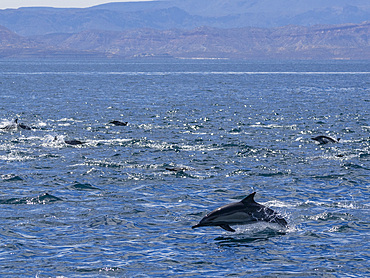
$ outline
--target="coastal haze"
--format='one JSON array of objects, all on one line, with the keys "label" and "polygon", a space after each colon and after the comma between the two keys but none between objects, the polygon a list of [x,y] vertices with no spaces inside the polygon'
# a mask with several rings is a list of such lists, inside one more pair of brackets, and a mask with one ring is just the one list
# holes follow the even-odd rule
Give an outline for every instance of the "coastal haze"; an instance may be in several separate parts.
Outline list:
[{"label": "coastal haze", "polygon": [[260,1],[240,1],[236,0],[198,1],[151,1],[145,2],[111,3],[81,9],[31,8],[10,9],[0,10],[0,53],[2,57],[54,56],[79,57],[83,55],[99,57],[113,57],[122,58],[145,57],[206,58],[229,58],[258,59],[272,58],[285,59],[370,59],[369,35],[370,31],[370,2],[366,0],[346,1],[312,1],[306,2],[289,0],[277,1],[268,0]]},{"label": "coastal haze", "polygon": [[[44,7],[65,8],[84,8],[98,5],[106,3],[110,1],[102,0],[25,0],[2,0],[0,3],[0,9],[14,9],[28,7]],[[148,1],[152,0],[116,0],[113,2],[131,2]]]}]

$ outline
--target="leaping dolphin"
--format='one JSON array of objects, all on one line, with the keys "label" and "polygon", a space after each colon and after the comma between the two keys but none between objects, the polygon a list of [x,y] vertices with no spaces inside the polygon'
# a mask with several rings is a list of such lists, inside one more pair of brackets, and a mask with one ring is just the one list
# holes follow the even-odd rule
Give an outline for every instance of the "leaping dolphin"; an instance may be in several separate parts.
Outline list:
[{"label": "leaping dolphin", "polygon": [[196,225],[191,227],[194,229],[198,227],[207,226],[219,226],[224,229],[231,232],[236,232],[230,225],[239,225],[250,224],[259,221],[261,221],[273,223],[277,223],[283,227],[287,227],[288,225],[285,219],[271,209],[258,203],[254,201],[254,195],[257,193],[255,192],[238,202],[232,203],[218,208],[208,214]]},{"label": "leaping dolphin", "polygon": [[315,137],[311,138],[311,139],[320,143],[321,144],[326,144],[330,142],[333,143],[338,143],[340,139],[341,138],[337,138],[337,139],[327,136],[323,135],[322,135]]}]

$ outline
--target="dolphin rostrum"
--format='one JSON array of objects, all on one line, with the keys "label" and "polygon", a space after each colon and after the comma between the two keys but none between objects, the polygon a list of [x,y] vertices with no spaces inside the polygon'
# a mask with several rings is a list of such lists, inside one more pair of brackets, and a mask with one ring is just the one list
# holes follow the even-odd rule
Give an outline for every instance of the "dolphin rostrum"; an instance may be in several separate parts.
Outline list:
[{"label": "dolphin rostrum", "polygon": [[288,225],[285,219],[271,209],[258,203],[254,201],[254,195],[257,193],[255,192],[238,202],[232,203],[218,208],[208,214],[196,225],[192,227],[193,229],[198,227],[207,226],[219,226],[224,229],[231,232],[235,232],[235,230],[229,226],[231,225],[239,225],[250,224],[259,221],[269,222],[272,223],[276,223],[284,227]]},{"label": "dolphin rostrum", "polygon": [[327,136],[323,135],[319,135],[321,136],[317,136],[312,138],[311,139],[320,143],[321,144],[326,144],[330,142],[333,143],[338,143],[340,139],[341,138],[337,138],[337,139]]}]

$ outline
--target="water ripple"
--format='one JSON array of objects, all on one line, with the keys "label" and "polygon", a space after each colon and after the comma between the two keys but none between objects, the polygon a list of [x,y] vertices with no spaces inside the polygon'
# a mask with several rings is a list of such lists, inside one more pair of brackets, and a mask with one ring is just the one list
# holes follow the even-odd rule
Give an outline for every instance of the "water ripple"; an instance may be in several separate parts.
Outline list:
[{"label": "water ripple", "polygon": [[[33,129],[0,129],[0,204],[2,212],[0,234],[0,275],[6,277],[95,277],[99,276],[140,277],[186,276],[223,277],[228,276],[265,277],[366,277],[370,275],[368,266],[369,212],[369,156],[370,152],[369,125],[369,63],[360,61],[253,62],[233,61],[30,61],[0,61],[2,78],[0,92],[5,104],[0,112],[0,128],[10,124],[16,118]],[[282,214],[290,226],[284,231],[264,224],[239,226],[234,234],[215,227],[207,227],[197,230],[191,228],[206,213],[222,205],[239,200],[256,190],[259,201]],[[320,135],[341,137],[340,143],[317,145],[311,138]],[[80,140],[86,143],[80,146],[68,146],[64,140]],[[119,127],[109,124],[113,120],[128,121],[128,126]]]}]

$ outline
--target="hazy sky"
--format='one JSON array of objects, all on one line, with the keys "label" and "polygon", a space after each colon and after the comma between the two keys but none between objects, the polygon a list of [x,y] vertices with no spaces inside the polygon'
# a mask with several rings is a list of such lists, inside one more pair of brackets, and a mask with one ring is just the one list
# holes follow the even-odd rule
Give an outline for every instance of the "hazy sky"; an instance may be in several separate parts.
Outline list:
[{"label": "hazy sky", "polygon": [[130,2],[145,1],[149,0],[0,0],[0,9],[12,8],[27,7],[37,6],[58,7],[88,7],[100,4],[112,2]]}]

